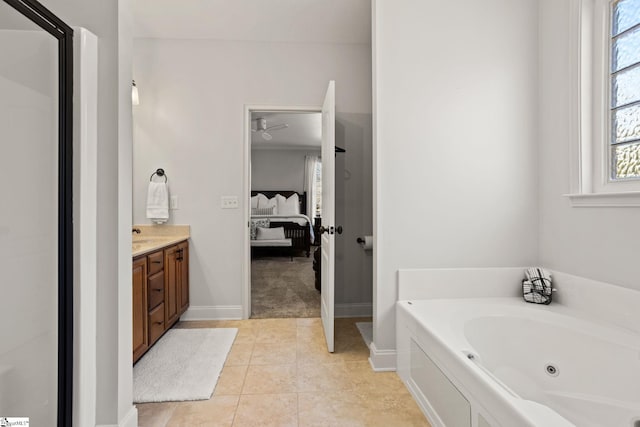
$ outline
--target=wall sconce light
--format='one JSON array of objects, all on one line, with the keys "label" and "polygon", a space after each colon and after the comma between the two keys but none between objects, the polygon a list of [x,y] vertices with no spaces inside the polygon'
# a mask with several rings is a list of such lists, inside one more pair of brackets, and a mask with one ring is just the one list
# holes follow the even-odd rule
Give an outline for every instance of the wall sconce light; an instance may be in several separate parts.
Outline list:
[{"label": "wall sconce light", "polygon": [[132,105],[139,105],[139,98],[138,89],[136,85],[135,80],[132,80]]}]

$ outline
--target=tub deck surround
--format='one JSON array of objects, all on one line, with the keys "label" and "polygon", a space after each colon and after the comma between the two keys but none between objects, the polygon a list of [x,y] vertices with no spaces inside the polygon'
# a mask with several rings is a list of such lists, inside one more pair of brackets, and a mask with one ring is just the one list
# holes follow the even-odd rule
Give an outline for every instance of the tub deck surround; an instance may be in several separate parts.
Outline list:
[{"label": "tub deck surround", "polygon": [[640,292],[627,288],[559,272],[552,272],[554,285],[557,290],[552,297],[555,303],[587,313],[591,319],[598,319],[605,322],[610,322],[636,333],[640,334]]},{"label": "tub deck surround", "polygon": [[135,225],[131,228],[136,228],[140,230],[140,234],[133,234],[132,239],[132,256],[135,257],[146,254],[170,245],[186,240],[190,238],[190,225]]},{"label": "tub deck surround", "polygon": [[448,298],[497,297],[522,295],[520,284],[526,267],[508,267],[506,268],[468,268],[436,269],[401,269],[398,273],[398,300]]},{"label": "tub deck surround", "polygon": [[[527,303],[522,300],[519,285],[524,269],[488,269],[412,270],[400,274],[399,295],[405,299],[397,302],[397,372],[434,426],[445,426],[452,413],[463,414],[464,422],[455,425],[484,426],[579,426],[592,427],[606,425],[634,426],[633,421],[640,419],[640,336],[636,313],[629,310],[640,303],[639,292],[554,271],[555,302],[548,306]],[[440,389],[430,395],[429,384],[440,381]],[[464,298],[465,281],[473,298]],[[484,287],[491,297],[477,297]],[[441,391],[448,387],[450,398],[443,400],[447,393]]]},{"label": "tub deck surround", "polygon": [[[527,267],[477,268],[425,269],[401,269],[398,273],[398,301],[405,300],[500,297],[517,297],[522,299],[521,281],[524,277],[524,272]],[[611,284],[548,269],[551,273],[554,291],[552,305],[560,305],[587,313],[592,320],[597,319],[617,325],[640,334],[640,292]]]}]

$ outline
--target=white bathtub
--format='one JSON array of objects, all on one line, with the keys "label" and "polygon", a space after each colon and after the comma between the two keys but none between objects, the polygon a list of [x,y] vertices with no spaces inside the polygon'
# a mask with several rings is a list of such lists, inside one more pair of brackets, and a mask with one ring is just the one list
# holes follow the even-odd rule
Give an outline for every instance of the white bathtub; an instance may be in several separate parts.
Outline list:
[{"label": "white bathtub", "polygon": [[580,312],[558,304],[547,306],[528,304],[518,297],[502,298],[466,298],[398,301],[397,306],[397,367],[399,375],[405,382],[434,427],[484,427],[489,426],[518,427],[523,426],[640,427],[640,335],[628,329],[604,322],[593,322]]}]

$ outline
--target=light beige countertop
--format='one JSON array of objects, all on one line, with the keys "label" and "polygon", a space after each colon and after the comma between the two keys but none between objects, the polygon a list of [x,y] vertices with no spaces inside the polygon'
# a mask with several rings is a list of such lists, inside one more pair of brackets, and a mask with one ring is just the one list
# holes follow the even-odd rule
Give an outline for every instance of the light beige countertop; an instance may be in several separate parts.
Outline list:
[{"label": "light beige countertop", "polygon": [[190,225],[134,225],[132,229],[140,229],[141,234],[133,233],[132,238],[132,257],[136,257],[188,239],[190,238]]}]

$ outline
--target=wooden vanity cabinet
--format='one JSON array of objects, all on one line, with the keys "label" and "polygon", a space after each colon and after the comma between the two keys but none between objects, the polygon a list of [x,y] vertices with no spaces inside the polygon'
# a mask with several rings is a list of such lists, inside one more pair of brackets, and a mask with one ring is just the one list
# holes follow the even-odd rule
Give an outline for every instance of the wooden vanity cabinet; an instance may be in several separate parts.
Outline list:
[{"label": "wooden vanity cabinet", "polygon": [[134,363],[169,329],[179,320],[180,315],[185,312],[189,304],[188,257],[188,242],[184,241],[133,259],[133,359]]},{"label": "wooden vanity cabinet", "polygon": [[168,248],[164,250],[165,264],[165,319],[167,325],[171,325],[177,321],[179,315],[178,288],[177,265],[179,256],[178,247],[177,245]]},{"label": "wooden vanity cabinet", "polygon": [[179,316],[185,312],[189,304],[189,288],[188,265],[188,242],[183,242],[164,250],[165,258],[165,320],[167,325],[171,326],[178,320]]},{"label": "wooden vanity cabinet", "polygon": [[165,286],[164,273],[165,272],[161,271],[149,277],[148,282],[148,310],[150,311],[156,307],[160,304],[164,302],[165,298]]},{"label": "wooden vanity cabinet", "polygon": [[149,347],[148,334],[148,321],[147,283],[147,257],[142,257],[133,260],[133,272],[132,281],[133,295],[132,302],[133,314],[132,318],[133,328],[133,358],[134,362],[140,358],[145,353]]},{"label": "wooden vanity cabinet", "polygon": [[188,242],[184,242],[178,244],[179,257],[177,267],[177,275],[178,281],[177,285],[178,293],[178,303],[179,315],[183,314],[187,309],[189,305],[189,253]]},{"label": "wooden vanity cabinet", "polygon": [[147,256],[149,267],[149,272],[147,284],[148,316],[148,322],[149,348],[162,336],[166,329],[165,324],[164,310],[165,294],[165,280],[164,257],[163,249]]},{"label": "wooden vanity cabinet", "polygon": [[149,321],[149,348],[163,335],[167,328],[166,327],[164,313],[164,303],[162,303],[151,310],[148,315]]}]

